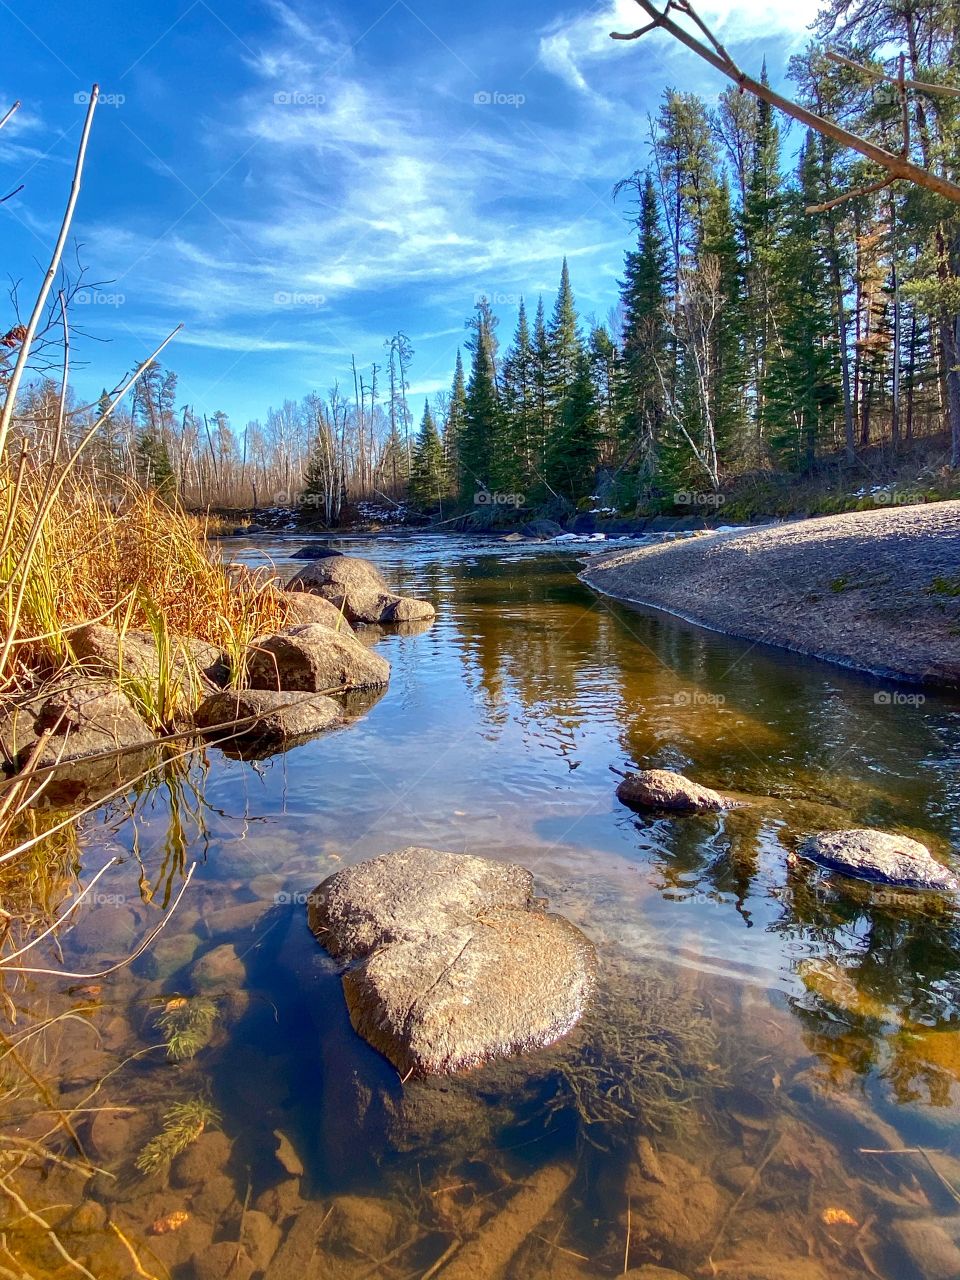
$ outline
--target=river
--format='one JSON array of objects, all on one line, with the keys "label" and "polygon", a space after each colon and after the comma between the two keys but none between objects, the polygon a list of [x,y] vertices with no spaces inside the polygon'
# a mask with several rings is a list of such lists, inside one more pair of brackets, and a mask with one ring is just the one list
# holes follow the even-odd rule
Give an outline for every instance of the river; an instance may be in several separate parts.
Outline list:
[{"label": "river", "polygon": [[[31,965],[73,975],[6,973],[0,1157],[42,1141],[63,1157],[48,1178],[29,1159],[16,1175],[25,1203],[48,1205],[63,1247],[99,1280],[145,1273],[191,1280],[220,1275],[390,1277],[456,1274],[458,1243],[481,1231],[492,1277],[588,1277],[659,1265],[645,1275],[725,1275],[747,1280],[946,1277],[960,1261],[960,928],[944,905],[834,881],[793,856],[804,832],[832,826],[897,826],[944,854],[960,842],[960,705],[602,600],[576,580],[583,548],[402,537],[334,544],[375,560],[398,591],[432,599],[439,613],[433,625],[369,637],[394,668],[384,695],[351,704],[353,724],[265,760],[237,760],[214,748],[187,758],[88,820],[48,893],[60,909],[114,855],[121,857]],[[351,1032],[335,967],[306,929],[304,896],[344,864],[411,843],[514,860],[534,871],[539,891],[597,944],[603,976],[597,1006],[564,1045],[457,1081],[400,1083],[390,1066]],[[698,781],[752,798],[733,812],[677,819],[639,817],[616,802],[613,767],[678,767]],[[35,1221],[15,1215],[0,1252],[0,1275],[76,1274]],[[172,1164],[134,1159],[178,1119],[197,1128],[206,1114],[207,1132]],[[224,554],[241,563],[289,565],[298,541],[227,542]],[[143,956],[103,978],[170,911],[169,921]],[[290,1228],[312,1222],[306,1254]],[[69,1133],[100,1172],[90,1176]]]}]

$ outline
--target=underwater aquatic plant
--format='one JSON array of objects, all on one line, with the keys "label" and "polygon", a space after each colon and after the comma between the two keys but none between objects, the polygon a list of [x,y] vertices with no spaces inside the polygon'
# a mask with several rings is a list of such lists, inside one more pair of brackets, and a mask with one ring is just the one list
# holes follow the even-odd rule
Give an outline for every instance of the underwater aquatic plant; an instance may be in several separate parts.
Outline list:
[{"label": "underwater aquatic plant", "polygon": [[565,1056],[559,1067],[559,1089],[548,1105],[555,1112],[572,1106],[579,1117],[582,1135],[590,1144],[606,1149],[604,1143],[617,1137],[627,1139],[639,1132],[676,1133],[684,1129],[693,1105],[707,1089],[722,1085],[725,1075],[717,1060],[719,1041],[712,1023],[700,1002],[682,987],[653,975],[622,974],[605,982],[583,1024],[585,1038],[575,1054]]},{"label": "underwater aquatic plant", "polygon": [[184,1061],[192,1058],[208,1043],[219,1014],[216,1002],[204,997],[175,997],[168,1002],[158,1019],[158,1026],[166,1041],[168,1057],[175,1061]]},{"label": "underwater aquatic plant", "polygon": [[207,1099],[198,1096],[185,1102],[175,1104],[164,1114],[162,1130],[143,1147],[135,1162],[136,1169],[146,1174],[158,1171],[199,1138],[207,1127],[219,1125],[221,1116]]}]

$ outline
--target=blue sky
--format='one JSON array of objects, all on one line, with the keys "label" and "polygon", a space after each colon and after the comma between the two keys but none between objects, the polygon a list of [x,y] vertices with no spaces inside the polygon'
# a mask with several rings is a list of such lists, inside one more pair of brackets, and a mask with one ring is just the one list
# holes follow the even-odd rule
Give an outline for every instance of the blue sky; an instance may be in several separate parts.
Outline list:
[{"label": "blue sky", "polygon": [[[139,4],[124,0],[55,0],[15,6],[0,0],[5,53],[0,71],[0,111],[19,97],[25,107],[0,134],[0,197],[23,182],[26,189],[0,207],[2,267],[27,298],[40,277],[59,224],[85,108],[78,100],[96,79],[106,97],[97,114],[74,232],[90,288],[74,314],[87,337],[77,341],[75,387],[84,399],[113,384],[179,321],[186,327],[166,357],[180,375],[180,402],[208,412],[224,408],[238,429],[284,399],[351,382],[350,354],[363,366],[383,361],[382,339],[402,328],[416,350],[411,379],[417,413],[423,397],[448,386],[464,320],[481,292],[494,299],[505,341],[514,327],[518,296],[551,305],[566,252],[581,315],[604,318],[613,303],[630,230],[612,196],[613,183],[646,161],[646,117],[667,85],[713,97],[724,81],[659,32],[634,43],[612,43],[608,31],[635,28],[643,16],[633,0],[561,8],[543,1],[491,0],[479,7],[425,0],[366,0],[328,5],[281,0],[184,0]],[[790,51],[804,43],[816,0],[704,0],[700,7],[745,67],[756,71],[765,53],[774,82],[781,80]]]}]

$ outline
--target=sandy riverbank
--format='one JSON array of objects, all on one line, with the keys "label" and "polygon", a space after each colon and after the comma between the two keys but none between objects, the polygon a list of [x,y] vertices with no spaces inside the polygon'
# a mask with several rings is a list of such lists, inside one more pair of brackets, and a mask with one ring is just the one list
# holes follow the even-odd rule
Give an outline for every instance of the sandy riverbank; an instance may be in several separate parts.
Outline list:
[{"label": "sandy riverbank", "polygon": [[595,590],[620,600],[659,609],[727,634],[788,649],[847,666],[913,682],[960,687],[960,501],[850,513],[749,530],[722,532],[618,553],[593,559],[580,577]]}]

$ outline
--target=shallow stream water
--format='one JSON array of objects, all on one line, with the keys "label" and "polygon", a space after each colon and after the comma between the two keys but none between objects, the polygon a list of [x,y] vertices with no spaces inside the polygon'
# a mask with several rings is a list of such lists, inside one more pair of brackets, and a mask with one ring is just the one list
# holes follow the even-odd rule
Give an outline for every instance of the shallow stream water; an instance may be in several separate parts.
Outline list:
[{"label": "shallow stream water", "polygon": [[[960,842],[960,702],[883,683],[600,599],[577,581],[577,550],[438,537],[336,543],[376,561],[397,590],[435,601],[433,625],[366,636],[393,665],[388,690],[350,705],[354,723],[263,761],[236,760],[216,749],[170,764],[156,780],[92,815],[52,894],[62,909],[112,855],[120,856],[49,947],[29,959],[55,973],[4,977],[6,1047],[0,1060],[0,1154],[43,1141],[63,1156],[51,1173],[29,1158],[9,1179],[54,1228],[64,1249],[97,1280],[139,1274],[195,1280],[219,1277],[589,1277],[659,1265],[640,1276],[807,1280],[868,1276],[907,1280],[960,1276],[960,918],[941,903],[854,885],[819,874],[793,855],[803,833],[830,826],[881,826],[916,834],[944,856]],[[410,843],[513,860],[534,871],[539,891],[595,941],[601,961],[601,992],[581,1028],[556,1048],[453,1081],[406,1083],[350,1030],[336,968],[306,929],[305,895],[337,867]],[[612,767],[667,766],[750,800],[729,813],[676,819],[640,818],[617,803]],[[38,1224],[11,1205],[0,1235],[0,1275],[77,1275]],[[176,1115],[194,1135],[207,1107],[206,1131],[178,1157],[138,1171],[133,1162]],[[224,544],[229,559],[288,568],[298,541]],[[191,882],[155,942],[132,964],[98,978],[164,919],[193,866]],[[167,1041],[195,1010],[193,1056],[172,1057]],[[83,1168],[73,1138],[99,1173]]]}]

